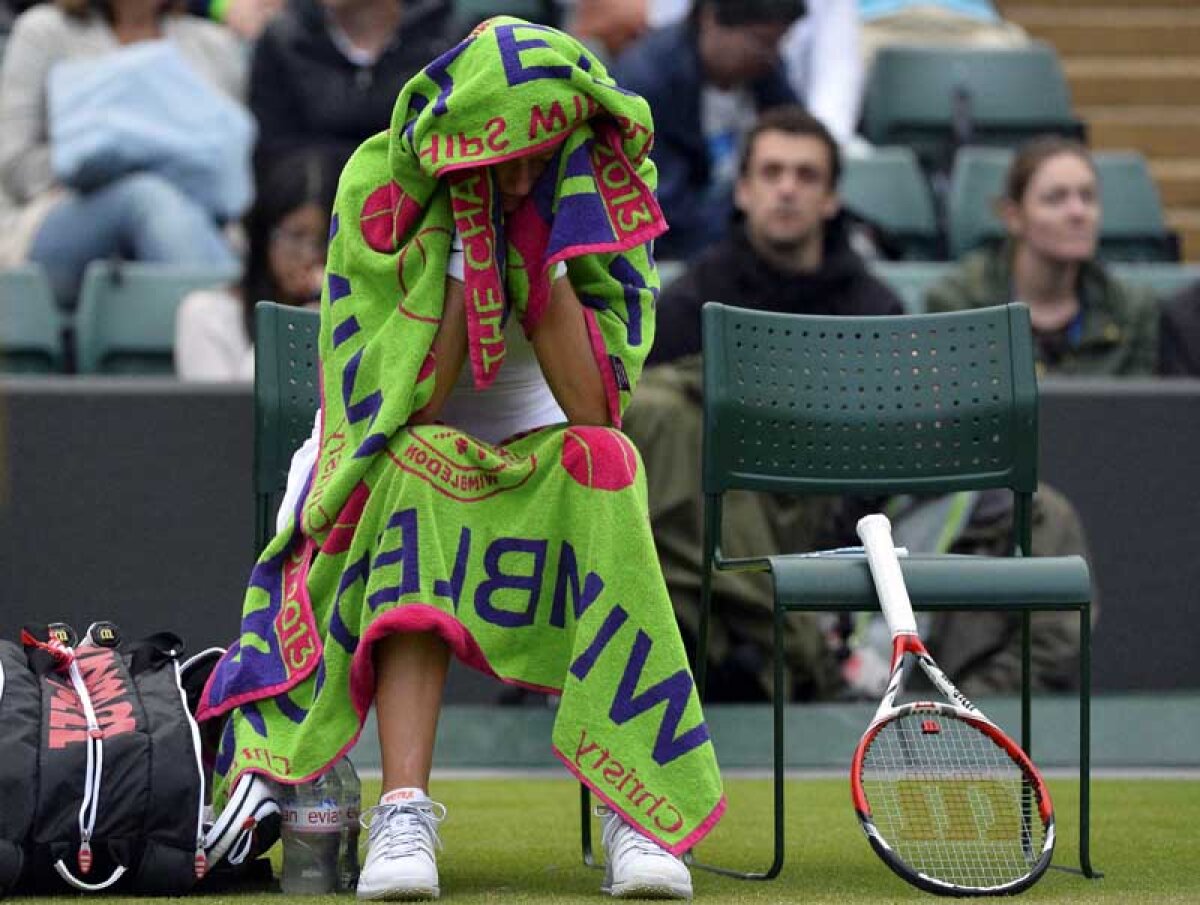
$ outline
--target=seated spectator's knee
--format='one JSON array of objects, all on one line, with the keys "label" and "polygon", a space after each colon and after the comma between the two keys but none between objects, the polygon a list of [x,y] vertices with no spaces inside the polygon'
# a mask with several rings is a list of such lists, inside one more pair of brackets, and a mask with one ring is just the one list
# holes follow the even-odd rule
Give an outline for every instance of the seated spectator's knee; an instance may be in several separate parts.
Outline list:
[{"label": "seated spectator's knee", "polygon": [[198,209],[196,203],[173,183],[159,174],[148,172],[137,172],[124,177],[114,183],[112,189],[124,195],[129,215],[138,218],[139,222],[152,222],[155,218],[165,215],[175,217]]}]

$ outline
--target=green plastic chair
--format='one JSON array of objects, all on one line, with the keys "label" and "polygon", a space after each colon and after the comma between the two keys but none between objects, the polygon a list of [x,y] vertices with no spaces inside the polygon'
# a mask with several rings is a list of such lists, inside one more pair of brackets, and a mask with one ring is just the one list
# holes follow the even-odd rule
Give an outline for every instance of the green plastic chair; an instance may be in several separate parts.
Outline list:
[{"label": "green plastic chair", "polygon": [[727,559],[720,549],[723,493],[736,489],[792,494],[844,494],[873,497],[900,493],[933,494],[997,487],[1013,491],[1015,504],[1014,557],[910,556],[901,565],[916,610],[1020,610],[1023,620],[1022,742],[1030,751],[1030,613],[1041,610],[1077,610],[1081,628],[1080,703],[1080,863],[1085,875],[1094,877],[1089,854],[1090,575],[1081,557],[1031,558],[1031,504],[1037,478],[1037,392],[1029,315],[1026,306],[1014,304],[964,312],[886,317],[817,317],[751,311],[711,302],[704,307],[703,487],[705,564],[696,667],[697,689],[704,691],[712,569],[765,571],[772,576],[775,602],[773,726],[774,792],[774,859],[765,871],[749,873],[709,867],[747,880],[776,877],[784,862],[784,726],[783,619],[787,611],[848,611],[879,610],[865,557],[776,555]]},{"label": "green plastic chair", "polygon": [[85,270],[76,320],[77,361],[79,373],[142,374],[173,374],[176,311],[183,298],[192,291],[226,285],[237,279],[236,273],[208,268],[184,268],[168,265],[137,262],[94,261]]},{"label": "green plastic chair", "polygon": [[915,149],[925,170],[946,171],[961,137],[956,134],[956,122],[969,123],[970,144],[1012,146],[1037,134],[1051,132],[1083,137],[1085,128],[1073,112],[1066,78],[1053,47],[1038,41],[1028,47],[995,49],[898,46],[882,48],[875,59],[865,88],[862,133],[875,145],[906,145]]},{"label": "green plastic chair", "polygon": [[49,373],[61,371],[63,367],[63,351],[60,332],[60,320],[52,291],[45,273],[37,265],[26,265],[0,272],[0,371],[8,373]]},{"label": "green plastic chair", "polygon": [[843,206],[881,227],[899,244],[902,256],[908,260],[934,260],[943,257],[943,241],[926,179],[912,150],[904,147],[877,148],[868,156],[846,159],[839,189]]},{"label": "green plastic chair", "polygon": [[[1144,157],[1136,152],[1092,152],[1099,180],[1103,215],[1100,230],[1099,256],[1109,262],[1175,262],[1179,259],[1178,237],[1168,228],[1158,192]],[[1004,178],[1014,156],[1011,150],[973,147],[960,149],[951,172],[947,206],[947,215],[950,256],[956,258],[977,247],[1001,240],[1004,236],[1004,228],[995,211],[995,202],[1003,194]]]},{"label": "green plastic chair", "polygon": [[890,287],[901,299],[907,313],[917,314],[925,312],[926,296],[929,289],[955,270],[957,265],[949,262],[913,261],[873,261],[869,265],[872,273]]},{"label": "green plastic chair", "polygon": [[253,480],[255,499],[255,530],[256,552],[261,552],[274,535],[274,518],[280,497],[285,489],[292,455],[309,437],[320,399],[318,357],[319,311],[260,300],[255,307],[255,369],[254,390],[255,426]]}]

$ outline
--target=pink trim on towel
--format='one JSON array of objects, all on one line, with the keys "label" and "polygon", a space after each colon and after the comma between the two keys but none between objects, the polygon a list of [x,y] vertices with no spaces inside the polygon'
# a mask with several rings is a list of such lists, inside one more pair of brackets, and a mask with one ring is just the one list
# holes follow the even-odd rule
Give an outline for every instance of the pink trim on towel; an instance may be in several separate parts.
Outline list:
[{"label": "pink trim on towel", "polygon": [[355,487],[351,494],[334,520],[333,524],[320,548],[322,554],[338,554],[349,550],[358,525],[370,494],[370,488],[361,480]]},{"label": "pink trim on towel", "polygon": [[592,794],[618,813],[641,833],[653,840],[668,852],[678,857],[696,845],[704,836],[708,834],[721,818],[727,806],[726,796],[722,794],[721,798],[715,807],[696,829],[681,841],[672,845],[660,835],[637,819],[614,799],[599,789],[595,782],[585,775],[570,758],[555,746],[551,745],[553,753],[576,778],[579,782],[588,787]]},{"label": "pink trim on towel", "polygon": [[[575,126],[540,143],[522,148],[506,154],[490,156],[485,159],[476,157],[469,160],[452,163],[447,163],[434,171],[434,177],[439,178],[466,169],[488,167],[510,160],[539,153],[560,143],[568,137]],[[421,156],[425,157],[428,151],[421,151]]]},{"label": "pink trim on towel", "polygon": [[536,206],[531,195],[509,218],[505,230],[511,244],[519,254],[525,267],[529,288],[526,310],[521,324],[527,338],[531,337],[532,331],[540,321],[550,300],[550,290],[553,271],[546,268],[545,255],[550,236],[550,227],[537,212]]},{"label": "pink trim on towel", "polygon": [[[277,638],[288,637],[289,649],[280,651],[280,659],[290,670],[286,679],[273,685],[260,687],[225,699],[215,706],[211,704],[212,685],[219,670],[214,669],[207,679],[197,710],[196,719],[202,721],[221,715],[243,704],[284,693],[309,676],[322,658],[323,646],[320,634],[317,629],[307,585],[307,578],[315,545],[311,539],[304,537],[299,549],[288,556],[282,571],[283,593],[285,598],[272,624]],[[295,599],[299,605],[297,619],[304,624],[304,632],[297,633],[295,623],[285,632],[278,626],[285,613],[289,585],[295,588]],[[288,656],[288,650],[296,651],[305,658],[294,670],[290,669],[293,662]],[[312,646],[305,651],[303,644],[310,639]],[[303,536],[294,533],[293,538]]]},{"label": "pink trim on towel", "polygon": [[594,357],[602,377],[612,426],[620,429],[621,423],[620,396],[612,363],[608,355],[606,346],[593,309],[584,306],[583,311]]},{"label": "pink trim on towel", "polygon": [[[453,172],[448,175],[451,191],[451,204],[459,237],[463,244],[465,297],[469,355],[475,387],[484,390],[493,383],[505,358],[505,344],[502,325],[505,311],[504,287],[495,253],[496,238],[492,215],[494,201],[490,175],[481,168],[470,172]],[[475,181],[477,206],[472,206],[459,197],[457,190]],[[483,262],[485,266],[477,267],[471,262]]]},{"label": "pink trim on towel", "polygon": [[375,680],[372,652],[374,644],[392,633],[408,633],[435,632],[446,642],[456,657],[466,665],[509,684],[548,694],[561,694],[560,690],[499,676],[491,666],[478,643],[463,624],[446,612],[427,604],[411,603],[391,609],[374,620],[361,638],[352,660],[350,671],[351,698],[360,721],[365,718],[374,696]]}]

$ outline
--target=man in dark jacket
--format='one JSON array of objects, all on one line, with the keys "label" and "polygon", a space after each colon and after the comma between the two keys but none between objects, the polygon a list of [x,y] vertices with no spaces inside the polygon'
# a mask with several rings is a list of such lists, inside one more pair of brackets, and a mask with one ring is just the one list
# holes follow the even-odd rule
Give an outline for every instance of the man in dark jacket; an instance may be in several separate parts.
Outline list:
[{"label": "man in dark jacket", "polygon": [[901,314],[904,308],[895,293],[870,273],[861,258],[851,249],[837,191],[841,168],[838,148],[829,132],[819,121],[793,104],[764,113],[747,137],[733,196],[742,219],[729,236],[697,257],[681,278],[664,290],[658,302],[656,341],[648,360],[651,364],[665,363],[701,352],[701,307],[710,300],[765,310],[792,313],[851,315]]},{"label": "man in dark jacket", "polygon": [[394,103],[403,85],[423,66],[463,37],[451,0],[295,0],[268,27],[255,47],[250,80],[250,106],[260,128],[255,164],[259,170],[298,148],[317,146],[334,149],[345,161],[364,140],[389,126]]},{"label": "man in dark jacket", "polygon": [[689,17],[683,23],[651,31],[626,50],[609,69],[620,85],[643,96],[650,103],[657,131],[652,156],[658,168],[658,199],[672,229],[656,243],[656,253],[663,259],[687,259],[725,234],[730,213],[729,190],[738,142],[758,111],[797,101],[788,83],[777,49],[780,38],[805,9],[803,0],[697,0]]},{"label": "man in dark jacket", "polygon": [[[898,296],[872,276],[850,247],[840,220],[837,187],[840,165],[837,145],[822,123],[794,105],[765,112],[746,138],[733,197],[745,220],[732,235],[704,253],[659,299],[655,343],[649,360],[660,365],[647,369],[623,425],[646,463],[650,514],[660,561],[686,642],[695,642],[702,570],[700,309],[705,301],[715,300],[741,306],[796,313],[878,315],[903,313]],[[713,619],[709,653],[712,694],[727,700],[762,700],[770,686],[771,600],[769,581],[762,573],[723,573],[714,580]],[[739,492],[725,496],[725,551],[730,556],[817,549],[844,533],[839,502]],[[809,613],[787,616],[785,644],[791,696],[798,699],[829,697],[838,687],[838,670],[816,621]]]},{"label": "man in dark jacket", "polygon": [[1159,373],[1165,376],[1187,376],[1200,377],[1200,283],[1195,283],[1185,289],[1163,307],[1161,314],[1159,364]]}]

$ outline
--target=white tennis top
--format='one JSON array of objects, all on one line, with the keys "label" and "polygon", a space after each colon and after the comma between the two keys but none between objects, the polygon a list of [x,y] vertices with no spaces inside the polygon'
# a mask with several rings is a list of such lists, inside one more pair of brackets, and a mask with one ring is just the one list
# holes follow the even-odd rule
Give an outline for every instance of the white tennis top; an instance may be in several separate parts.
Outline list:
[{"label": "white tennis top", "polygon": [[[465,362],[454,387],[443,405],[440,420],[489,443],[497,443],[517,433],[550,424],[565,422],[567,418],[555,399],[543,375],[532,345],[526,338],[517,317],[510,317],[504,331],[506,350],[505,360],[491,386],[483,391],[475,387],[470,362]],[[277,514],[277,531],[281,531],[316,460],[320,441],[319,412],[310,436],[294,455],[290,466],[285,494]],[[451,253],[447,266],[447,276],[464,281],[464,260],[461,242],[456,232],[452,242]],[[566,276],[566,266],[560,262],[555,269],[555,280]]]}]

